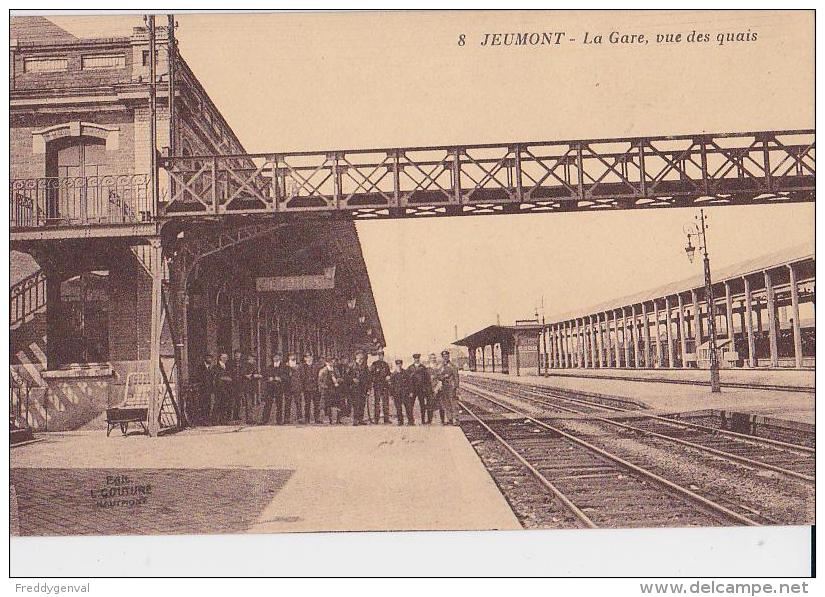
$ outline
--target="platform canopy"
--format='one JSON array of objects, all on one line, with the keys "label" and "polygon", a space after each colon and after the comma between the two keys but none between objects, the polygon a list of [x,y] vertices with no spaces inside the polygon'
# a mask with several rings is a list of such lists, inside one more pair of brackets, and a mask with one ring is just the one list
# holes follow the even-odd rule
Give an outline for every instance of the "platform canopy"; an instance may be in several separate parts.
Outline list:
[{"label": "platform canopy", "polygon": [[454,345],[463,346],[471,348],[496,344],[509,345],[513,344],[514,338],[516,334],[521,333],[534,336],[540,332],[542,325],[533,323],[521,325],[491,325],[475,332],[459,340],[453,342]]}]

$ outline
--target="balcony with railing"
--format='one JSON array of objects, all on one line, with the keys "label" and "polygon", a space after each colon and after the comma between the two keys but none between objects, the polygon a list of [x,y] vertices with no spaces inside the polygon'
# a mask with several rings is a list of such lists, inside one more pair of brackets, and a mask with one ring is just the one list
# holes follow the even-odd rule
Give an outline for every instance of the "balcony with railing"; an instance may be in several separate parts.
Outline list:
[{"label": "balcony with railing", "polygon": [[48,177],[10,180],[10,227],[12,231],[48,227],[132,224],[151,222],[154,218],[151,196],[151,177],[147,174],[125,174],[84,177]]}]

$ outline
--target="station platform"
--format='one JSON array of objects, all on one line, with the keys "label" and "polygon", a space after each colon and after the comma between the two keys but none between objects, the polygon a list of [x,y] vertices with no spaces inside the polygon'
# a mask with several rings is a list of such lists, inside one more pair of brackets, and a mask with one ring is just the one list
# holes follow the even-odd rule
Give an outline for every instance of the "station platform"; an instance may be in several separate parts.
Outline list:
[{"label": "station platform", "polygon": [[[462,371],[462,375],[468,377],[492,378],[519,383],[547,386],[611,396],[634,401],[648,409],[663,413],[687,412],[710,409],[750,413],[770,417],[776,419],[815,424],[815,395],[811,392],[769,389],[724,388],[724,382],[733,380],[732,371],[725,370],[721,372],[723,386],[721,394],[712,394],[707,384],[701,385],[696,384],[633,380],[630,375],[644,372],[629,369],[624,379],[620,375],[622,370],[604,370],[603,375],[614,374],[617,378],[604,378],[597,369],[594,376],[584,377],[582,371],[575,374],[552,374],[548,377],[530,376],[517,376],[499,373],[485,373]],[[664,371],[648,371],[646,373],[659,374]],[[708,371],[698,371],[707,377]],[[670,371],[674,375],[680,372]]]},{"label": "station platform", "polygon": [[[551,376],[559,377],[613,379],[667,383],[689,384],[693,383],[708,384],[709,371],[705,369],[619,369],[607,368],[605,369],[552,369]],[[771,389],[780,389],[784,387],[795,390],[807,389],[813,392],[815,385],[815,370],[811,369],[721,369],[722,384],[745,385],[763,387]]]},{"label": "station platform", "polygon": [[40,442],[11,450],[12,530],[17,535],[223,533],[269,532],[520,529],[517,519],[459,428],[438,426],[304,426],[256,427],[226,426],[194,429],[159,438],[136,435],[107,437],[98,430],[40,434]]}]

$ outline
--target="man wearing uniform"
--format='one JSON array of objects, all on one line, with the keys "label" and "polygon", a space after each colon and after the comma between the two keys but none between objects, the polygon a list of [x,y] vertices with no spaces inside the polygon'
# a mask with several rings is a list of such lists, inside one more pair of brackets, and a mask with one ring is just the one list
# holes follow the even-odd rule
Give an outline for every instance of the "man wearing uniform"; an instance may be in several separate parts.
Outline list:
[{"label": "man wearing uniform", "polygon": [[[442,362],[437,371],[436,376],[440,385],[439,395],[442,408],[446,413],[448,422],[453,425],[457,424],[456,412],[457,408],[457,392],[459,385],[459,375],[457,367],[450,360],[450,353],[446,350],[441,351]],[[444,420],[442,416],[442,424]]]},{"label": "man wearing uniform", "polygon": [[432,390],[430,375],[427,368],[420,361],[421,356],[419,352],[413,355],[413,362],[407,370],[413,404],[418,400],[422,424],[430,421],[428,417],[429,406]]},{"label": "man wearing uniform", "polygon": [[389,392],[393,399],[396,413],[397,423],[400,426],[404,424],[404,411],[406,411],[406,417],[409,425],[414,425],[414,400],[411,395],[407,373],[403,367],[403,361],[399,359],[395,361],[395,370],[390,374],[389,387]]},{"label": "man wearing uniform", "polygon": [[320,402],[318,382],[319,378],[320,367],[314,363],[314,356],[309,352],[304,353],[304,361],[301,367],[301,374],[304,402],[304,418],[308,424],[312,413],[312,421],[316,423],[320,423]]},{"label": "man wearing uniform", "polygon": [[352,388],[351,392],[352,406],[352,420],[354,426],[364,424],[364,412],[366,404],[367,396],[371,382],[369,369],[366,363],[366,354],[360,350],[355,354],[355,364],[352,369]]},{"label": "man wearing uniform", "polygon": [[383,412],[383,420],[385,424],[390,424],[389,405],[389,390],[390,370],[389,366],[384,360],[384,351],[378,351],[377,360],[370,365],[370,374],[374,398],[374,415],[375,423],[379,423],[380,415]]},{"label": "man wearing uniform", "polygon": [[273,354],[271,365],[266,368],[265,375],[266,386],[264,398],[264,408],[260,424],[265,425],[269,424],[273,402],[275,403],[276,409],[276,413],[275,420],[276,424],[280,424],[283,418],[285,385],[288,374],[284,367],[280,353]]}]

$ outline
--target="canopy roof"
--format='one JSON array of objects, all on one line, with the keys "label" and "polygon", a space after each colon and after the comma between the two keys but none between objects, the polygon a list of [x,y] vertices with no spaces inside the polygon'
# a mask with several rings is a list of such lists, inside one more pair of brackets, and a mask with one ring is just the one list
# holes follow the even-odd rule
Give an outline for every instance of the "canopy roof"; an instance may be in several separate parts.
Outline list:
[{"label": "canopy roof", "polygon": [[524,325],[513,325],[509,326],[495,325],[491,325],[453,342],[454,345],[472,347],[482,346],[499,343],[504,344],[512,343],[515,333],[526,332],[530,335],[537,335],[540,331],[542,326],[539,324],[526,324]]}]

